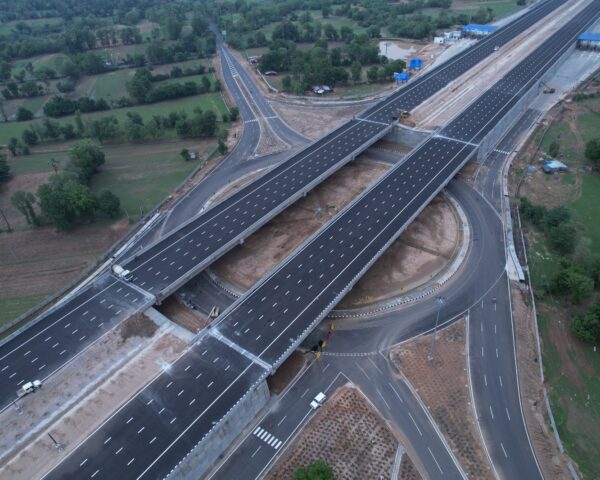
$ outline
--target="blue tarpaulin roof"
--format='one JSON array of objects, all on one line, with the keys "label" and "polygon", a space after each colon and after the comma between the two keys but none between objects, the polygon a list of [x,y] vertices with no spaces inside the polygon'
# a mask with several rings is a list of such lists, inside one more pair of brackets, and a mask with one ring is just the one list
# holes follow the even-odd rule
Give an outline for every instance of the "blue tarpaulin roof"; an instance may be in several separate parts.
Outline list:
[{"label": "blue tarpaulin roof", "polygon": [[492,32],[496,30],[498,26],[490,25],[468,24],[463,27],[463,31],[475,31]]},{"label": "blue tarpaulin roof", "polygon": [[409,61],[409,68],[414,69],[418,69],[422,67],[422,60],[418,58],[416,58]]},{"label": "blue tarpaulin roof", "polygon": [[578,37],[578,40],[587,41],[596,41],[600,42],[600,33],[595,33],[585,32]]}]

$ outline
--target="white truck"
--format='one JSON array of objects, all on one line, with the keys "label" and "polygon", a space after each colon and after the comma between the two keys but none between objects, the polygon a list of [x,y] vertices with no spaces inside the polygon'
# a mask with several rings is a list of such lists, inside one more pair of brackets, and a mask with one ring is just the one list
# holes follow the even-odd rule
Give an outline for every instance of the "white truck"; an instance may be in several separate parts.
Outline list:
[{"label": "white truck", "polygon": [[42,387],[42,382],[39,380],[33,380],[22,385],[17,391],[17,396],[20,398],[30,393],[34,392]]},{"label": "white truck", "polygon": [[326,395],[322,392],[321,392],[316,395],[312,401],[311,400],[310,407],[314,410],[315,410],[322,406],[326,399]]},{"label": "white truck", "polygon": [[127,281],[131,280],[132,276],[133,276],[132,272],[124,268],[117,264],[115,264],[111,267],[113,272],[117,277]]}]

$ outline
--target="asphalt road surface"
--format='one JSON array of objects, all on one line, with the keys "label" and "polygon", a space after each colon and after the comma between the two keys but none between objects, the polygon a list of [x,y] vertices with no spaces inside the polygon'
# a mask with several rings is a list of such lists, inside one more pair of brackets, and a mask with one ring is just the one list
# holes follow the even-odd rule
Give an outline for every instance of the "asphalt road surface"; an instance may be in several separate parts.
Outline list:
[{"label": "asphalt road surface", "polygon": [[26,334],[16,336],[0,348],[0,410],[7,408],[17,397],[16,391],[23,383],[37,379],[44,380],[63,366],[66,359],[72,359],[130,315],[154,303],[154,298],[124,281],[106,275],[74,296],[71,301],[61,305],[43,317],[43,319],[27,329]]},{"label": "asphalt road surface", "polygon": [[242,397],[267,375],[266,371],[237,352],[207,335],[151,383],[116,412],[107,420],[63,462],[43,478],[64,480],[141,478],[164,478],[214,427],[236,404]]}]

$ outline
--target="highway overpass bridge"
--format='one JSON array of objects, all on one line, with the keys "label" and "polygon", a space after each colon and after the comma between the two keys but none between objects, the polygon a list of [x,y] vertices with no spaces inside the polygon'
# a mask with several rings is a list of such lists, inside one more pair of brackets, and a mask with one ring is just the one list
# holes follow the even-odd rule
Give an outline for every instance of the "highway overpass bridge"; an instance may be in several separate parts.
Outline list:
[{"label": "highway overpass bridge", "polygon": [[[175,232],[141,251],[125,265],[135,273],[130,285],[106,275],[38,318],[32,327],[12,336],[0,346],[0,411],[10,405],[20,384],[32,378],[47,378],[87,348],[126,316],[164,298],[322,181],[358,155],[392,128],[392,115],[399,110],[410,110],[495,51],[495,47],[505,44],[563,4],[565,0],[549,0],[534,7],[522,16],[435,69],[425,73],[353,119],[293,156],[207,211],[201,212]],[[439,143],[439,147],[452,151],[463,143],[448,141]],[[134,292],[140,295],[136,302],[130,301]],[[462,155],[469,150],[468,146],[460,150]]]},{"label": "highway overpass bridge", "polygon": [[[574,43],[578,34],[600,17],[600,0],[595,0],[503,77],[456,118],[420,146],[302,245],[283,263],[231,306],[216,323],[204,332],[191,349],[165,372],[122,407],[46,478],[108,478],[116,475],[120,478],[165,478],[200,443],[205,458],[215,454],[207,440],[218,443],[218,426],[234,417],[245,401],[333,307],[427,204],[477,152],[478,147],[511,113]],[[356,129],[350,139],[377,134],[390,125],[381,120],[395,108],[384,102],[345,126],[341,134]],[[136,268],[136,284],[154,286],[159,293],[170,288],[148,269],[141,275],[139,266],[151,259],[158,266],[173,259],[153,250],[149,248]],[[261,201],[268,202],[278,189],[273,182],[294,179],[280,175],[251,189],[247,195],[264,188]],[[211,220],[196,230],[206,229],[205,236],[225,234],[224,224]],[[186,258],[184,247],[193,245],[185,235],[179,235],[173,243],[174,253]],[[232,217],[229,206],[221,220],[242,221],[242,217]],[[319,163],[315,154],[305,168],[316,168]],[[248,203],[248,213],[259,206]],[[360,130],[363,123],[374,128]],[[343,144],[335,144],[330,154]]]}]

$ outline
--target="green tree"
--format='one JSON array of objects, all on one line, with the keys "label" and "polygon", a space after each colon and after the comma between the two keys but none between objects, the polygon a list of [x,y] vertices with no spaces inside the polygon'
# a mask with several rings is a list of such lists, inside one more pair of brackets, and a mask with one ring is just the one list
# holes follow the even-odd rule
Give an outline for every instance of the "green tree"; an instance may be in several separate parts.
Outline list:
[{"label": "green tree", "polygon": [[549,146],[548,150],[548,154],[552,157],[556,157],[558,155],[560,148],[560,146],[558,142],[554,141],[552,141]]},{"label": "green tree", "polygon": [[19,141],[16,137],[11,137],[8,144],[8,148],[12,155],[15,156],[18,154],[18,149],[20,145]]},{"label": "green tree", "polygon": [[75,114],[75,127],[77,134],[77,136],[82,137],[85,132],[85,128],[82,120],[80,111],[78,109]]},{"label": "green tree", "polygon": [[139,103],[143,103],[145,101],[146,97],[152,86],[152,74],[148,68],[142,68],[137,70],[132,79],[126,82],[126,88],[128,93],[133,99]]},{"label": "green tree", "polygon": [[180,152],[180,155],[184,161],[189,161],[190,159],[190,153],[188,149],[187,148],[183,148]]},{"label": "green tree", "polygon": [[551,281],[550,287],[553,292],[560,295],[565,295],[570,294],[570,301],[574,304],[578,304],[583,300],[589,297],[593,291],[594,283],[592,279],[587,276],[582,274],[565,260],[560,263],[560,268]]},{"label": "green tree", "polygon": [[197,13],[192,17],[191,23],[192,31],[198,36],[203,36],[207,32],[208,28],[208,24],[204,16],[198,13]]},{"label": "green tree", "polygon": [[218,150],[219,154],[223,155],[228,152],[226,151],[228,150],[227,145],[222,141],[224,140],[219,139],[218,144]]},{"label": "green tree", "polygon": [[565,223],[569,222],[571,218],[571,213],[566,207],[562,206],[558,206],[551,209],[546,212],[545,217],[545,225],[547,229],[553,228]]},{"label": "green tree", "polygon": [[100,213],[108,217],[113,219],[117,218],[120,214],[121,210],[120,203],[120,199],[115,194],[108,190],[104,190],[98,198],[98,209]]},{"label": "green tree", "polygon": [[587,142],[585,150],[585,155],[587,159],[591,162],[596,165],[600,165],[600,138],[596,138],[591,140]]},{"label": "green tree", "polygon": [[355,60],[351,65],[350,69],[351,69],[352,80],[355,82],[360,82],[362,75],[362,67],[361,63],[357,60]]},{"label": "green tree", "polygon": [[9,165],[5,155],[1,154],[0,155],[0,183],[4,182],[10,179],[11,175],[10,169],[10,165]]},{"label": "green tree", "polygon": [[548,239],[550,246],[556,250],[559,254],[564,255],[570,254],[574,251],[577,239],[577,231],[571,224],[561,224],[560,225],[550,228],[548,232]]},{"label": "green tree", "polygon": [[35,212],[34,207],[36,200],[35,196],[30,192],[26,192],[21,190],[17,190],[11,197],[11,202],[15,208],[24,215],[28,224],[33,225],[38,225],[39,223],[38,219]]},{"label": "green tree", "polygon": [[71,148],[70,155],[70,160],[67,169],[76,173],[79,177],[81,182],[86,184],[90,181],[92,176],[105,161],[105,156],[101,148],[89,139],[76,141]]},{"label": "green tree", "polygon": [[120,131],[117,118],[113,115],[109,115],[92,121],[89,125],[89,135],[92,137],[97,139],[101,142],[109,139],[113,139],[119,136],[121,132]]},{"label": "green tree", "polygon": [[239,111],[238,107],[234,106],[230,109],[229,113],[229,117],[230,121],[234,122],[238,119],[239,115]]},{"label": "green tree", "polygon": [[33,131],[30,127],[29,129],[25,129],[22,133],[22,139],[25,144],[30,146],[38,143],[38,136],[35,131]]},{"label": "green tree", "polygon": [[183,25],[181,21],[174,15],[168,15],[165,22],[165,26],[167,37],[171,40],[176,40],[180,37]]},{"label": "green tree", "polygon": [[17,111],[16,118],[17,121],[28,121],[32,119],[33,119],[33,113],[29,110],[23,107],[19,107]]},{"label": "green tree", "polygon": [[67,230],[71,228],[78,222],[91,219],[97,209],[97,200],[87,186],[80,183],[77,176],[71,172],[63,172],[50,177],[48,183],[41,185],[38,189],[37,194],[43,215],[59,230]]},{"label": "green tree", "polygon": [[377,81],[378,77],[378,67],[374,65],[367,70],[367,78],[369,83],[373,83]]},{"label": "green tree", "polygon": [[334,480],[334,476],[333,471],[329,465],[324,461],[320,459],[308,466],[299,468],[293,475],[292,480]]},{"label": "green tree", "polygon": [[575,336],[587,343],[593,343],[597,342],[600,336],[600,318],[598,306],[596,304],[584,314],[575,316],[571,324],[571,329]]}]

